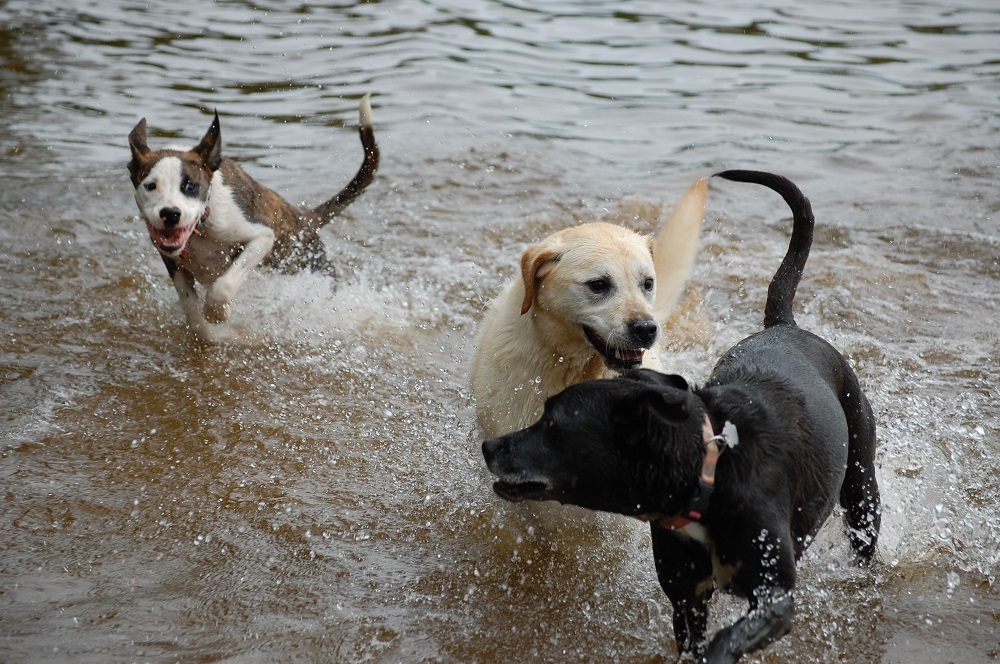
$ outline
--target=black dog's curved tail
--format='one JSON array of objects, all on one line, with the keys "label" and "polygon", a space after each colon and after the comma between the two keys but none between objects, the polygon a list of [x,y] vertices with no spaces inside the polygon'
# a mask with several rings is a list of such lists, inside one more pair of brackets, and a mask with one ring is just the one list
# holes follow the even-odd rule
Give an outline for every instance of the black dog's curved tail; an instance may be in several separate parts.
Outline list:
[{"label": "black dog's curved tail", "polygon": [[749,170],[728,170],[712,175],[735,181],[759,184],[769,188],[781,195],[792,211],[793,217],[793,227],[788,249],[769,286],[764,316],[764,328],[782,324],[795,325],[792,307],[795,294],[806,264],[813,239],[814,219],[810,202],[795,184],[783,176],[765,172]]}]

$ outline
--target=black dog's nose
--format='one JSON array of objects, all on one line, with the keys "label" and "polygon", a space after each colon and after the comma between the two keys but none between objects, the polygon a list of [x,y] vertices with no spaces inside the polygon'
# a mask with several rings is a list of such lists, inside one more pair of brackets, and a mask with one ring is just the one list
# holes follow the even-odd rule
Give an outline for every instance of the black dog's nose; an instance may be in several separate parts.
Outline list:
[{"label": "black dog's nose", "polygon": [[166,226],[171,227],[176,225],[179,223],[181,216],[181,212],[179,208],[173,207],[165,207],[160,210],[160,216]]},{"label": "black dog's nose", "polygon": [[484,458],[488,465],[501,445],[501,438],[494,438],[484,441],[482,444],[482,450]]},{"label": "black dog's nose", "polygon": [[656,322],[651,319],[645,318],[632,320],[628,326],[629,332],[636,343],[645,348],[650,348],[655,341],[658,333],[658,327]]}]

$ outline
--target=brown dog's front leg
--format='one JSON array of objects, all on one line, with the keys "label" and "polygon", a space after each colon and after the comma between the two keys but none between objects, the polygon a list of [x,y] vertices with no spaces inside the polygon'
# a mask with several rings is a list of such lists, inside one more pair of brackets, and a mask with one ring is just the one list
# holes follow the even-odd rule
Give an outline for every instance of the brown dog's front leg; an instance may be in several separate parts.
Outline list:
[{"label": "brown dog's front leg", "polygon": [[232,312],[232,302],[243,283],[272,250],[275,240],[275,233],[269,228],[261,224],[246,224],[250,230],[246,238],[240,238],[243,247],[223,274],[207,289],[204,307],[204,318],[211,323],[220,323],[228,320]]}]

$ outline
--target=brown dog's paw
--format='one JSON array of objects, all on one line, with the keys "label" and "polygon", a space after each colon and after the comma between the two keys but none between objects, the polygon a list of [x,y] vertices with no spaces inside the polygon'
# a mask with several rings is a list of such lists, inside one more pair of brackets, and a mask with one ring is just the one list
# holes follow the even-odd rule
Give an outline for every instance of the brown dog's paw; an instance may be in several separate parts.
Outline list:
[{"label": "brown dog's paw", "polygon": [[208,299],[204,306],[203,312],[207,322],[213,324],[218,324],[228,321],[232,313],[232,304],[228,301],[216,301],[212,299]]}]

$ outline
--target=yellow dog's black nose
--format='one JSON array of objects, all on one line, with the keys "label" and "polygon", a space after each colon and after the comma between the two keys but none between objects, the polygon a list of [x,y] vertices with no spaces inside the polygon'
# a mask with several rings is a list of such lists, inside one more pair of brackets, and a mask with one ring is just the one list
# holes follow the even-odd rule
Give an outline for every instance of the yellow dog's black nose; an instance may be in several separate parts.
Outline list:
[{"label": "yellow dog's black nose", "polygon": [[628,326],[629,332],[636,344],[644,348],[650,348],[655,341],[658,333],[658,325],[654,320],[647,318],[640,318],[629,322]]}]

